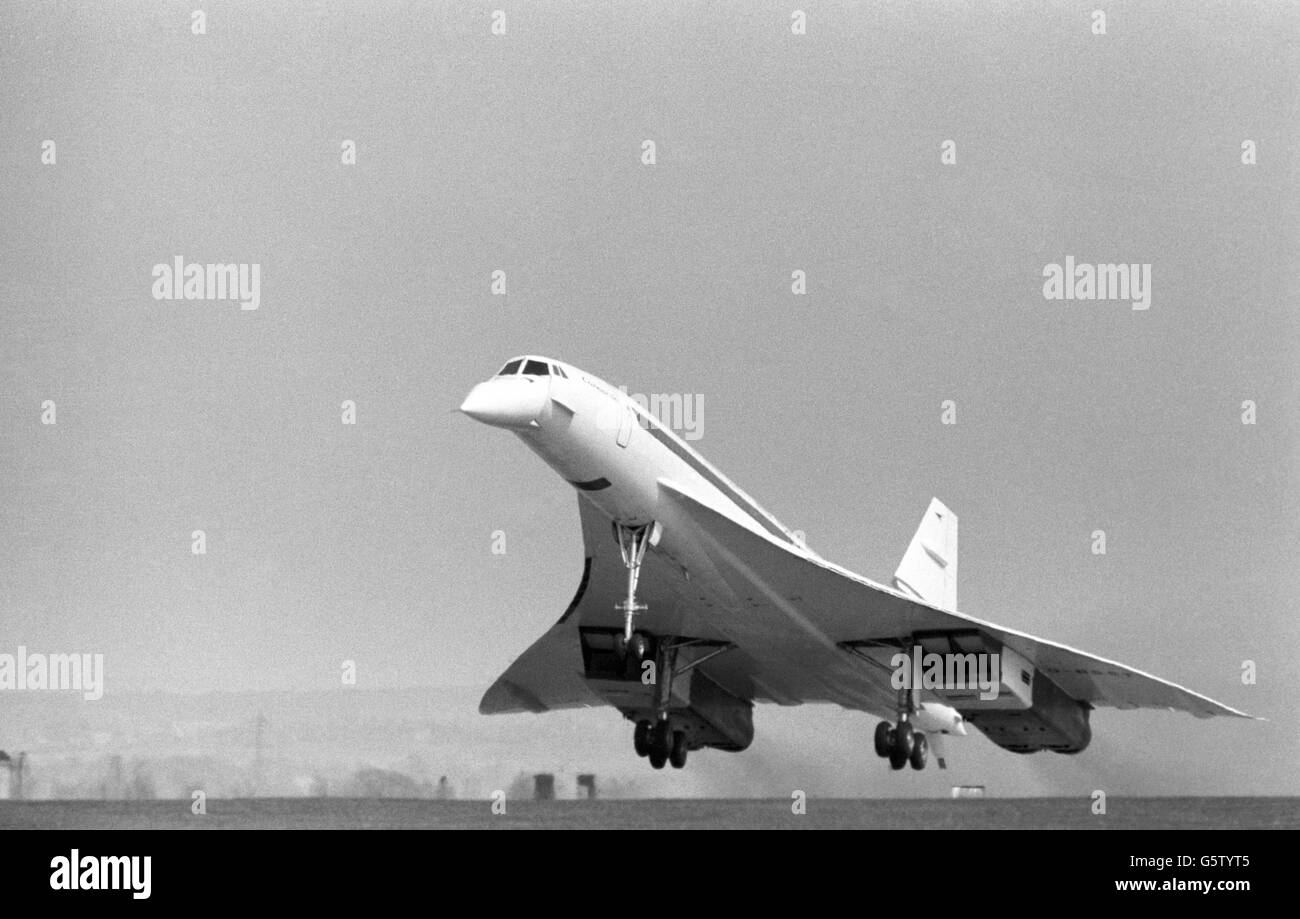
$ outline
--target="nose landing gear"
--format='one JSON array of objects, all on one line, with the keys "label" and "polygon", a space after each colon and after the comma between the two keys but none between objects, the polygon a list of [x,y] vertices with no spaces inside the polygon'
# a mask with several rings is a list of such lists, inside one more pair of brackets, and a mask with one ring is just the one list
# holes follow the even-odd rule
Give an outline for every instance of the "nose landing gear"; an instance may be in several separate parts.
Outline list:
[{"label": "nose landing gear", "polygon": [[624,564],[627,570],[627,590],[626,599],[614,607],[624,613],[624,629],[617,641],[617,649],[621,656],[628,657],[629,653],[639,661],[645,659],[649,649],[645,636],[634,633],[633,626],[636,613],[646,610],[647,606],[637,601],[636,592],[641,566],[652,535],[654,524],[631,526],[613,523]]}]

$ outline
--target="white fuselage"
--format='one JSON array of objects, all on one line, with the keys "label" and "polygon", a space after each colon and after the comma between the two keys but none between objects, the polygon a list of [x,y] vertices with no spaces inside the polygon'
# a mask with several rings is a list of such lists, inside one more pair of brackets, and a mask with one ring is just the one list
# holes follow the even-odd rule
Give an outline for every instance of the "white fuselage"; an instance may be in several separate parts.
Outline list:
[{"label": "white fuselage", "polygon": [[476,386],[461,409],[486,423],[512,430],[523,442],[612,521],[625,525],[659,524],[653,549],[692,573],[708,569],[686,526],[677,524],[675,505],[662,493],[658,482],[665,480],[738,524],[801,553],[812,555],[794,535],[623,391],[577,368],[550,359],[520,359],[547,365],[548,375],[500,375]]}]

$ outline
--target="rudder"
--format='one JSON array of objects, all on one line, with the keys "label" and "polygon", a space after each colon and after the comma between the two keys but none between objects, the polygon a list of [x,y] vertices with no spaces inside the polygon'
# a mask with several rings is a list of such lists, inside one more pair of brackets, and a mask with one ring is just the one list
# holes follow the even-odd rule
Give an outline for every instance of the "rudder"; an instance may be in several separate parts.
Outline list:
[{"label": "rudder", "polygon": [[896,588],[924,602],[946,610],[955,610],[957,601],[958,535],[958,517],[936,498],[932,498],[920,524],[907,549],[893,579]]}]

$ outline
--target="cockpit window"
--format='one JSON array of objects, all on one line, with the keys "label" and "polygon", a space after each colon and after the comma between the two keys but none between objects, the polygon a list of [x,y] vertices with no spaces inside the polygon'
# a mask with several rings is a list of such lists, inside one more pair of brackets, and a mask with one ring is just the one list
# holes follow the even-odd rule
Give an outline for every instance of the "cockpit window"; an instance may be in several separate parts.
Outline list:
[{"label": "cockpit window", "polygon": [[552,364],[552,374],[561,377],[567,379],[567,374],[563,370],[558,364]]},{"label": "cockpit window", "polygon": [[521,364],[523,363],[522,359],[517,359],[507,363],[498,374],[498,376],[502,376],[513,375],[517,373]]},{"label": "cockpit window", "polygon": [[523,374],[527,375],[544,376],[549,375],[549,370],[547,365],[544,361],[529,360],[524,364]]}]

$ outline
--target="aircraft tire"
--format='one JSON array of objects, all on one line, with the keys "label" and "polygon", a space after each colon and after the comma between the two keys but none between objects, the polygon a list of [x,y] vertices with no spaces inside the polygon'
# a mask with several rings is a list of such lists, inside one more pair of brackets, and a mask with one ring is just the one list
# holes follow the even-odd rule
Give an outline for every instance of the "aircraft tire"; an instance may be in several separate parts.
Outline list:
[{"label": "aircraft tire", "polygon": [[651,727],[650,722],[643,720],[637,722],[634,731],[634,748],[638,756],[643,758],[649,755],[651,746],[650,743],[650,737]]},{"label": "aircraft tire", "polygon": [[629,657],[635,660],[637,667],[650,656],[651,651],[649,638],[642,632],[635,632],[627,648]]},{"label": "aircraft tire", "polygon": [[669,760],[674,769],[681,769],[686,765],[688,752],[685,733],[679,731],[673,733],[673,737]]},{"label": "aircraft tire", "polygon": [[925,768],[928,756],[928,741],[924,733],[916,733],[914,737],[914,744],[909,759],[911,765],[914,770],[921,770]]},{"label": "aircraft tire", "polygon": [[671,752],[673,736],[668,721],[664,720],[659,722],[650,728],[648,736],[650,751],[652,755],[657,753],[666,761]]},{"label": "aircraft tire", "polygon": [[891,724],[886,721],[880,721],[876,727],[874,737],[874,741],[875,751],[878,756],[883,758],[889,755],[890,749],[893,745],[893,740],[891,736],[892,728]]},{"label": "aircraft tire", "polygon": [[897,752],[905,763],[910,756],[914,747],[915,732],[910,722],[902,721],[895,730],[895,740],[893,752]]}]

